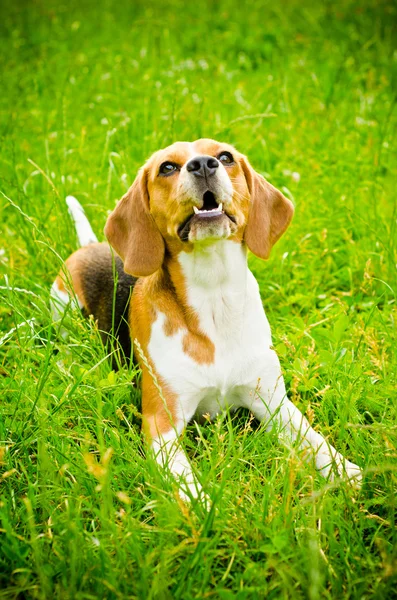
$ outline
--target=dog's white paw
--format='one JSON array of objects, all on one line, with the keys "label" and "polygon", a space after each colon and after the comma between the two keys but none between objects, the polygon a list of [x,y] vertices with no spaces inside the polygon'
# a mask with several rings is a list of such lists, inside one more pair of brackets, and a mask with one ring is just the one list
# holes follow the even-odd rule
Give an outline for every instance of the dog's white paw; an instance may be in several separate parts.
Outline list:
[{"label": "dog's white paw", "polygon": [[318,454],[316,462],[323,476],[330,481],[335,481],[338,477],[347,481],[352,485],[357,488],[361,487],[363,477],[361,468],[357,465],[347,460],[339,453],[332,448],[331,451],[323,451]]},{"label": "dog's white paw", "polygon": [[338,472],[341,477],[348,480],[352,485],[358,488],[361,487],[362,483],[363,476],[361,468],[357,465],[345,459],[344,459],[340,465],[338,465]]},{"label": "dog's white paw", "polygon": [[211,501],[209,497],[203,490],[200,484],[196,481],[195,481],[185,486],[182,484],[178,490],[180,498],[187,504],[191,504],[192,500],[197,501],[208,511],[210,510],[211,506]]},{"label": "dog's white paw", "polygon": [[341,454],[337,453],[333,458],[334,469],[330,470],[330,480],[333,481],[338,476],[343,479],[349,482],[354,487],[360,488],[362,483],[362,471],[360,467],[344,458]]}]

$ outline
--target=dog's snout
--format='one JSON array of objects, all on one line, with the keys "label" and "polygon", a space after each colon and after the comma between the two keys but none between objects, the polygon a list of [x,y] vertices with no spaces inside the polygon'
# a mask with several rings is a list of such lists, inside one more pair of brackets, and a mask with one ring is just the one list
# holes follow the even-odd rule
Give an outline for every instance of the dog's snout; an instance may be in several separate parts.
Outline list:
[{"label": "dog's snout", "polygon": [[213,157],[203,155],[205,156],[198,156],[192,159],[187,163],[186,167],[187,171],[198,177],[204,177],[206,178],[214,175],[219,165],[219,161]]}]

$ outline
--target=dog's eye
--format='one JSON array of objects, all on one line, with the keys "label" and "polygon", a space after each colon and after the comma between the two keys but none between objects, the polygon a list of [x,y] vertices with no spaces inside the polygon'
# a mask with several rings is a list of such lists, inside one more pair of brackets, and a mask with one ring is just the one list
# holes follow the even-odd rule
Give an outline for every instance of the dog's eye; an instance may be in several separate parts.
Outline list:
[{"label": "dog's eye", "polygon": [[159,172],[159,174],[167,176],[168,175],[170,175],[176,171],[179,170],[179,166],[177,164],[167,161],[160,165]]},{"label": "dog's eye", "polygon": [[223,164],[229,165],[233,163],[234,161],[233,155],[230,152],[224,151],[225,152],[221,152],[218,156],[218,160]]}]

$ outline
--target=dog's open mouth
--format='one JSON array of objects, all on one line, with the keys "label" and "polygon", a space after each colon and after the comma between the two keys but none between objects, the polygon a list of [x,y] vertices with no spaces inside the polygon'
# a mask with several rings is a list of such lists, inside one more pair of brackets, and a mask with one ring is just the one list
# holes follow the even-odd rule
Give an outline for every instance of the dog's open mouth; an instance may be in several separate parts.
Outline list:
[{"label": "dog's open mouth", "polygon": [[235,218],[224,211],[222,204],[218,202],[214,193],[208,190],[203,195],[203,203],[201,209],[193,205],[193,214],[190,214],[178,228],[178,235],[182,241],[188,241],[190,229],[193,222],[211,222],[217,219],[227,217],[234,223],[236,222]]},{"label": "dog's open mouth", "polygon": [[203,205],[201,209],[199,209],[195,206],[193,207],[194,213],[206,217],[214,215],[216,213],[222,213],[222,203],[218,204],[214,194],[210,191],[206,191],[203,196]]}]

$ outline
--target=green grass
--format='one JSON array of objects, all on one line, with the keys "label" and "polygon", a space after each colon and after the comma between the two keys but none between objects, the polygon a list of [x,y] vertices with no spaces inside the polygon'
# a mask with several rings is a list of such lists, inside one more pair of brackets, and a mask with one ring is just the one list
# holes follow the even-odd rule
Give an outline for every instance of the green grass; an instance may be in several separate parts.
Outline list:
[{"label": "green grass", "polygon": [[[103,1],[60,2],[41,0],[4,3],[1,12],[0,178],[1,252],[0,435],[0,598],[165,598],[326,598],[389,599],[397,596],[396,482],[397,465],[396,356],[396,216],[396,8],[391,1],[267,2]],[[364,468],[364,485],[359,493],[343,483],[327,484],[295,449],[283,447],[245,413],[223,416],[211,424],[190,426],[183,443],[214,504],[211,511],[178,503],[174,482],[166,481],[145,453],[139,431],[140,400],[132,368],[112,373],[93,326],[78,315],[67,315],[68,342],[59,339],[48,309],[49,288],[62,262],[77,245],[64,200],[66,194],[77,195],[100,237],[107,215],[151,152],[178,139],[193,140],[204,135],[230,142],[296,204],[295,221],[266,264],[251,257],[291,398],[341,452]]]}]

